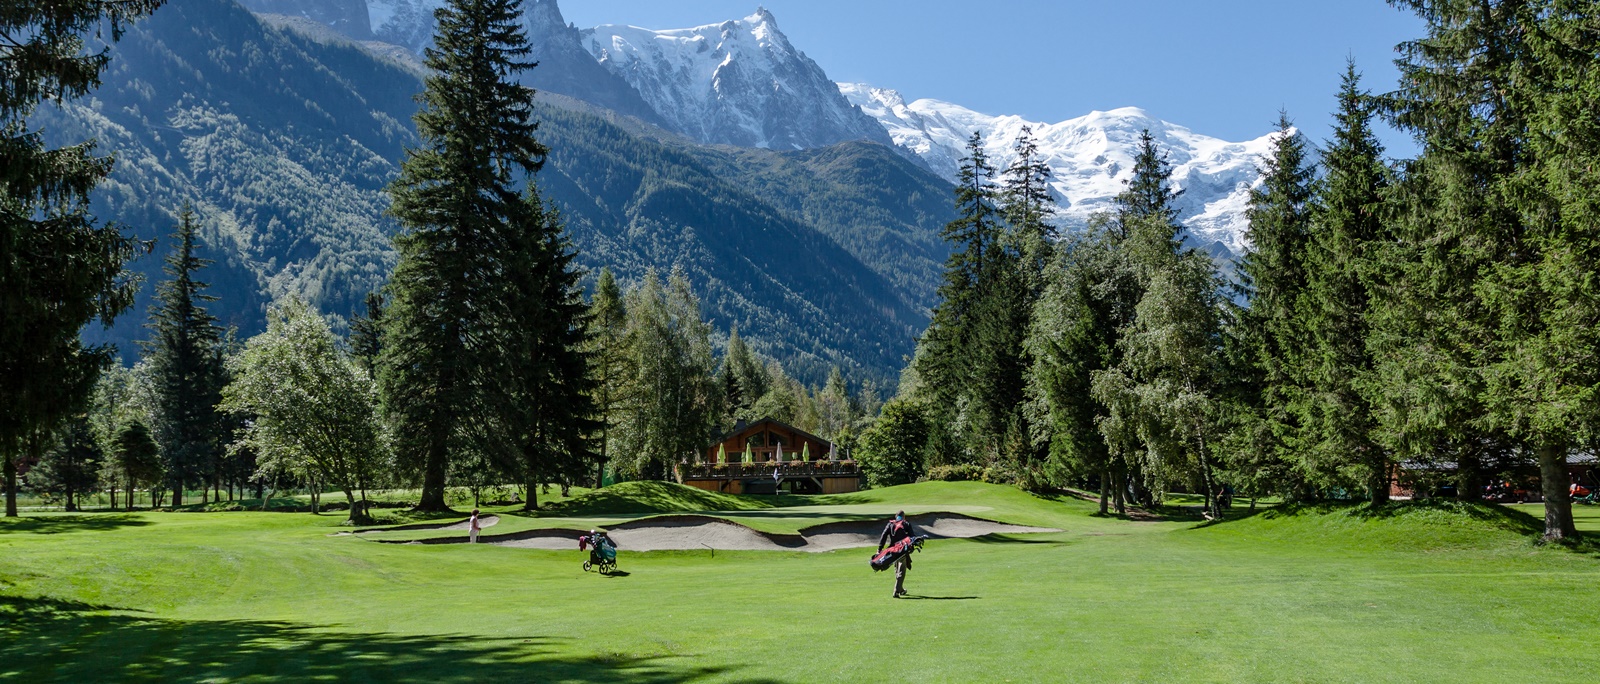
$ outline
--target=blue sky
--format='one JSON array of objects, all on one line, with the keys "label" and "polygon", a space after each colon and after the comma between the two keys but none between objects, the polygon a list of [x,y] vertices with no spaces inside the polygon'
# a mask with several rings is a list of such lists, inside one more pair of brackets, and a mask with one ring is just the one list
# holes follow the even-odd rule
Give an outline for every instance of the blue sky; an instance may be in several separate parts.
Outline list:
[{"label": "blue sky", "polygon": [[[1231,140],[1254,138],[1270,130],[1280,108],[1285,108],[1315,143],[1327,138],[1334,93],[1347,56],[1355,58],[1369,88],[1381,92],[1395,87],[1394,45],[1422,34],[1419,20],[1378,0],[986,0],[562,0],[565,18],[583,28],[613,22],[655,28],[681,28],[748,16],[762,3],[775,15],[781,30],[836,80],[866,82],[899,90],[909,99],[932,97],[991,114],[1014,114],[1051,123],[1094,111],[1132,105],[1204,134]],[[1410,154],[1410,142],[1401,134],[1385,132],[1393,154]]]}]

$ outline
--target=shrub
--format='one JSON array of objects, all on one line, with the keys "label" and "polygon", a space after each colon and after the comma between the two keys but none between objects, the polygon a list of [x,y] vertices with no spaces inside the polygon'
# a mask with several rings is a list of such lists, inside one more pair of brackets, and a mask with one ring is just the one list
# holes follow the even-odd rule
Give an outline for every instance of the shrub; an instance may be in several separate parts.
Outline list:
[{"label": "shrub", "polygon": [[917,405],[899,400],[886,404],[877,422],[863,434],[857,457],[871,487],[889,486],[914,482],[925,471],[924,450],[928,437],[928,423]]},{"label": "shrub", "polygon": [[934,481],[977,481],[984,480],[985,470],[974,464],[960,464],[956,465],[943,465],[929,468],[926,479]]}]

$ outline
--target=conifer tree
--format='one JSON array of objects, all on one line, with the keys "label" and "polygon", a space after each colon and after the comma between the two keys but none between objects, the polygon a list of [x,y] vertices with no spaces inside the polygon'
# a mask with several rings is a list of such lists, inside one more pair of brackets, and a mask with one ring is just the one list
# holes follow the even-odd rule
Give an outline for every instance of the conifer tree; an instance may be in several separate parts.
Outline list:
[{"label": "conifer tree", "polygon": [[631,343],[628,333],[628,317],[622,292],[609,268],[601,268],[589,312],[592,375],[599,435],[597,440],[599,451],[595,477],[595,488],[601,486],[605,465],[613,455],[614,429],[632,398],[630,392],[633,373]]},{"label": "conifer tree", "polygon": [[511,242],[508,233],[527,227],[519,223],[528,209],[518,177],[538,171],[547,150],[535,137],[531,89],[517,83],[519,73],[530,67],[530,48],[520,20],[521,0],[453,0],[437,12],[438,25],[434,45],[426,51],[427,76],[416,121],[421,145],[410,150],[392,187],[393,212],[404,228],[395,241],[401,257],[389,284],[391,300],[384,327],[381,378],[386,413],[394,424],[399,459],[422,477],[419,510],[448,510],[444,497],[450,455],[468,449],[492,449],[477,420],[494,412],[480,388],[490,385],[498,351],[491,342],[496,313],[505,294],[505,268],[499,249]]},{"label": "conifer tree", "polygon": [[567,485],[585,481],[600,456],[592,450],[591,435],[599,428],[590,358],[588,312],[579,287],[580,272],[572,262],[576,255],[567,240],[559,213],[543,205],[531,188],[525,200],[527,213],[510,225],[513,231],[502,249],[505,288],[501,317],[493,327],[498,356],[491,405],[496,409],[498,454],[503,470],[527,484],[526,510],[537,510],[537,485],[554,481]]},{"label": "conifer tree", "polygon": [[4,478],[7,517],[16,516],[17,460],[28,448],[83,408],[98,372],[113,359],[111,348],[84,346],[80,334],[96,318],[109,327],[113,318],[133,305],[134,283],[124,276],[123,268],[137,246],[115,226],[97,224],[88,212],[88,195],[112,170],[112,158],[95,156],[93,141],[58,149],[48,148],[28,120],[40,101],[76,99],[92,91],[110,62],[110,47],[130,23],[157,10],[163,0],[82,0],[70,3],[10,2],[0,14],[0,34],[6,46],[0,56],[0,246],[0,374],[0,467]]},{"label": "conifer tree", "polygon": [[170,279],[159,286],[150,314],[151,339],[144,343],[146,357],[151,363],[154,393],[153,420],[158,443],[162,445],[163,467],[175,506],[181,505],[185,486],[199,483],[204,491],[218,471],[229,426],[225,418],[216,408],[228,378],[224,364],[223,330],[204,304],[217,299],[205,293],[208,284],[197,279],[198,272],[212,262],[197,255],[195,215],[187,205],[180,211],[174,251],[167,257],[164,272]]},{"label": "conifer tree", "polygon": [[1389,175],[1382,161],[1382,148],[1371,128],[1372,110],[1353,62],[1343,77],[1334,134],[1321,157],[1325,172],[1312,209],[1315,227],[1305,261],[1306,292],[1300,318],[1309,350],[1299,365],[1307,392],[1303,398],[1303,436],[1298,451],[1308,473],[1353,470],[1355,480],[1364,484],[1373,505],[1388,502],[1391,461],[1388,450],[1376,440],[1374,411],[1365,388],[1371,384],[1377,361],[1368,349],[1370,309],[1378,277],[1378,250],[1392,241],[1383,199]]},{"label": "conifer tree", "polygon": [[[1543,144],[1567,125],[1540,128],[1543,107],[1576,91],[1559,80],[1562,60],[1538,47],[1576,13],[1581,23],[1593,14],[1552,0],[1500,2],[1396,0],[1394,4],[1415,11],[1428,25],[1427,37],[1400,45],[1402,88],[1385,99],[1385,111],[1398,126],[1414,133],[1423,145],[1423,155],[1409,166],[1400,194],[1404,220],[1389,276],[1394,283],[1375,342],[1383,354],[1383,435],[1397,449],[1430,449],[1439,444],[1472,446],[1504,437],[1516,451],[1537,456],[1544,490],[1546,540],[1575,537],[1564,463],[1579,434],[1591,433],[1595,420],[1593,364],[1573,364],[1570,359],[1594,357],[1592,298],[1573,286],[1592,278],[1593,264],[1582,220],[1566,225],[1560,194],[1546,185],[1541,152],[1554,161],[1569,156]],[[1576,56],[1579,73],[1593,69],[1594,53],[1581,49],[1556,51]],[[1577,147],[1559,144],[1584,167],[1594,165]]]},{"label": "conifer tree", "polygon": [[349,345],[355,357],[372,377],[376,377],[381,350],[381,337],[383,325],[384,297],[380,292],[370,292],[364,299],[365,311],[358,315],[353,315],[350,324]]},{"label": "conifer tree", "polygon": [[158,484],[162,476],[159,447],[143,422],[135,420],[124,425],[116,435],[109,454],[118,474],[122,477],[125,485],[126,509],[133,510],[135,490],[142,485],[154,487]]},{"label": "conifer tree", "polygon": [[733,388],[733,393],[727,394],[728,410],[734,420],[752,421],[764,417],[755,414],[755,404],[768,393],[772,382],[767,370],[739,334],[736,326],[731,330],[723,370],[727,381]]},{"label": "conifer tree", "polygon": [[626,456],[626,460],[614,461],[620,471],[644,479],[668,479],[673,465],[691,456],[710,438],[714,419],[716,386],[707,325],[701,320],[698,301],[683,274],[675,269],[665,285],[653,271],[647,273],[642,283],[628,295],[627,307],[633,371],[629,392],[634,398],[618,426],[617,454]]},{"label": "conifer tree", "polygon": [[1315,169],[1308,157],[1306,143],[1286,114],[1281,112],[1271,154],[1261,162],[1261,185],[1253,191],[1246,216],[1249,221],[1247,237],[1253,248],[1239,258],[1235,291],[1244,305],[1228,304],[1225,383],[1231,427],[1227,451],[1235,478],[1251,492],[1287,491],[1297,479],[1287,470],[1298,443],[1299,423],[1295,410],[1302,397],[1298,369],[1306,344],[1301,314],[1307,286],[1306,261],[1311,242],[1310,206],[1315,190]]},{"label": "conifer tree", "polygon": [[29,488],[60,499],[68,512],[79,510],[79,497],[93,491],[97,485],[103,453],[93,436],[89,423],[83,415],[72,419],[57,438],[57,446],[45,452],[45,456],[28,471],[27,480]]}]

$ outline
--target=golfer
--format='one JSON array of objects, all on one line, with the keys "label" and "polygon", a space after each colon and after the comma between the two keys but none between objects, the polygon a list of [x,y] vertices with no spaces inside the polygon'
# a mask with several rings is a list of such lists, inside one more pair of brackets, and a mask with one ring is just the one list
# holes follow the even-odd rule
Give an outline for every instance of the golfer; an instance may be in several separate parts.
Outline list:
[{"label": "golfer", "polygon": [[[903,510],[897,512],[895,516],[886,526],[880,537],[878,551],[882,552],[886,545],[890,546],[904,539],[916,536],[911,524],[906,520]],[[898,598],[907,594],[903,586],[905,576],[911,565],[911,554],[907,553],[895,562],[895,576],[896,580],[893,598]]]},{"label": "golfer", "polygon": [[476,543],[477,538],[481,527],[479,519],[479,509],[473,509],[469,522],[469,543]]}]

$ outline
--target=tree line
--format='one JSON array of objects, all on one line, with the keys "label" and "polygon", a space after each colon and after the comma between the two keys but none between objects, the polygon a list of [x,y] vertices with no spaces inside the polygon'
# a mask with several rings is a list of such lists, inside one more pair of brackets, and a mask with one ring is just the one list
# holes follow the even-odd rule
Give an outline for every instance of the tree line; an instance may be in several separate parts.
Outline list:
[{"label": "tree line", "polygon": [[[1237,278],[1224,278],[1211,260],[1181,243],[1166,159],[1146,133],[1133,174],[1113,210],[1062,242],[1040,241],[1049,212],[1026,133],[1017,143],[1016,161],[997,178],[975,137],[961,171],[942,299],[898,394],[865,442],[884,482],[904,481],[932,469],[964,469],[1031,487],[1098,484],[1102,508],[1155,499],[1170,488],[1203,493],[1211,516],[1233,491],[1303,500],[1346,495],[1384,504],[1397,468],[1446,474],[1461,498],[1480,497],[1486,479],[1536,463],[1542,480],[1547,539],[1573,537],[1565,464],[1568,454],[1594,446],[1600,421],[1600,292],[1596,291],[1600,194],[1600,17],[1592,2],[1557,0],[1490,2],[1394,0],[1426,21],[1427,36],[1399,45],[1400,84],[1392,93],[1365,91],[1353,63],[1342,80],[1332,138],[1315,151],[1284,115],[1248,210],[1250,251],[1237,262]],[[1413,135],[1422,151],[1415,159],[1388,160],[1372,129],[1379,119]]]}]

